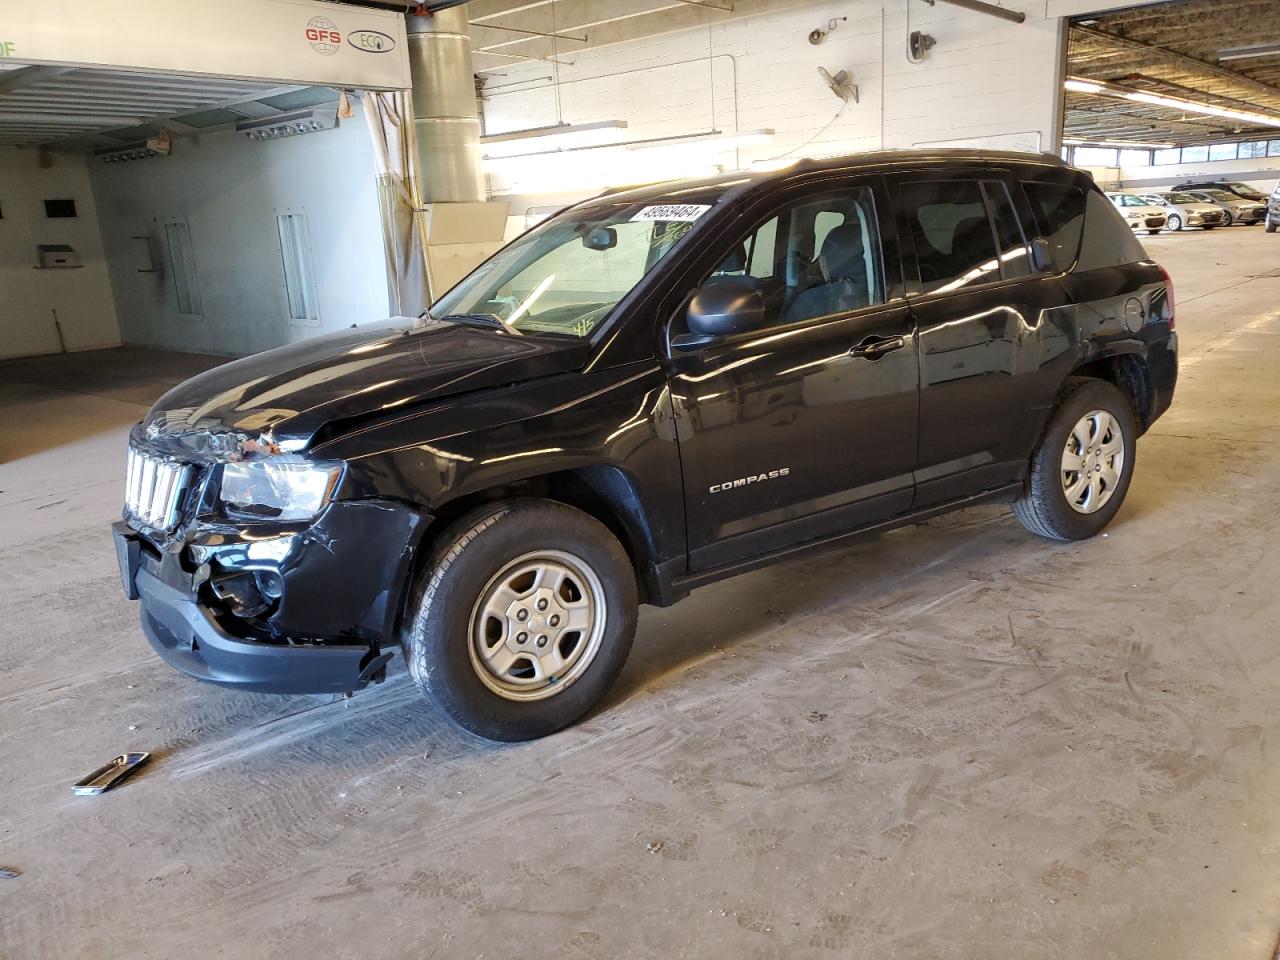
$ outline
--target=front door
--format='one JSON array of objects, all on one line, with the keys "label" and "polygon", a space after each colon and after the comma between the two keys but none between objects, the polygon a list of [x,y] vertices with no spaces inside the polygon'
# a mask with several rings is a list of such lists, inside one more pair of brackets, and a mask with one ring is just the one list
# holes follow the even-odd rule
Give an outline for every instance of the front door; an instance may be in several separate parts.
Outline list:
[{"label": "front door", "polygon": [[[698,283],[702,287],[731,277],[757,287],[767,304],[767,326],[683,352],[673,343],[670,384],[676,416],[684,481],[691,572],[715,568],[865,525],[906,511],[911,504],[918,400],[917,356],[912,318],[902,297],[892,227],[877,215],[889,207],[879,178],[862,178],[808,187],[743,216],[742,229],[723,250],[718,266]],[[675,317],[668,335],[675,340],[683,330],[683,316]]]}]

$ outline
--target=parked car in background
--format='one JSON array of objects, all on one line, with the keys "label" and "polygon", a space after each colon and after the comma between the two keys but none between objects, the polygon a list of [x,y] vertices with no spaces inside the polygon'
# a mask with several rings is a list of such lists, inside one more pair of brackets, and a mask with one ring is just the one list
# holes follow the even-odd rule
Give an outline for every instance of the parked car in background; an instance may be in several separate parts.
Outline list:
[{"label": "parked car in background", "polygon": [[1251,185],[1236,181],[1225,181],[1197,180],[1176,185],[1173,189],[1179,192],[1188,192],[1202,190],[1221,190],[1245,200],[1256,202],[1264,202],[1268,199],[1266,195]]},{"label": "parked car in background", "polygon": [[1273,234],[1280,226],[1280,184],[1277,185],[1268,202],[1265,231]]},{"label": "parked car in background", "polygon": [[1107,196],[1120,212],[1129,226],[1135,230],[1144,230],[1153,235],[1157,234],[1166,227],[1167,217],[1165,209],[1160,205],[1153,204],[1144,198],[1133,194],[1116,192],[1108,192]]},{"label": "parked car in background", "polygon": [[1168,230],[1180,231],[1185,227],[1200,227],[1208,231],[1226,223],[1226,213],[1217,205],[1205,202],[1188,193],[1175,192],[1144,194],[1141,198],[1166,209]]},{"label": "parked car in background", "polygon": [[640,601],[667,607],[695,588],[870,531],[881,531],[984,501],[1005,500],[1028,531],[1056,541],[1080,540],[1102,532],[1120,509],[1133,475],[1137,440],[1171,404],[1177,373],[1173,285],[1089,177],[1052,157],[968,150],[876,153],[800,163],[780,173],[739,174],[608,192],[565,209],[510,243],[416,318],[360,325],[223,365],[173,388],[130,434],[124,515],[113,530],[125,594],[140,601],[141,629],[160,656],[194,678],[251,691],[345,693],[385,679],[388,661],[402,649],[415,684],[466,730],[501,741],[541,737],[573,722],[601,701],[629,655]]},{"label": "parked car in background", "polygon": [[1267,205],[1256,201],[1246,200],[1226,191],[1213,189],[1186,191],[1191,195],[1207,203],[1211,203],[1223,210],[1226,216],[1226,227],[1234,224],[1255,225],[1266,217]]}]

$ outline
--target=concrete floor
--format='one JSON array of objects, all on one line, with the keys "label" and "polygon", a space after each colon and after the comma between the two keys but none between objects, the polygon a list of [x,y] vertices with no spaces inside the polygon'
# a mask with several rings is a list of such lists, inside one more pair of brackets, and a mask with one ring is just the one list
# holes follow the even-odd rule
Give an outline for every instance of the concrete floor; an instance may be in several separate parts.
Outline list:
[{"label": "concrete floor", "polygon": [[[634,656],[606,707],[580,726],[538,743],[501,747],[465,738],[419,700],[403,672],[347,705],[229,693],[180,678],[150,653],[119,587],[107,526],[118,510],[126,430],[165,385],[195,372],[201,358],[120,352],[0,365],[0,864],[23,872],[0,882],[0,957],[487,958],[1126,958],[1273,958],[1280,923],[1280,774],[1274,753],[1280,732],[1280,546],[1276,505],[1280,500],[1280,238],[1241,228],[1148,241],[1177,280],[1184,375],[1175,407],[1140,444],[1135,484],[1108,537],[1056,546],[1026,535],[1004,508],[980,508],[861,542],[843,551],[708,587],[674,609],[643,611]],[[97,799],[72,797],[73,780],[123,749],[152,750],[153,764],[121,789]]]}]

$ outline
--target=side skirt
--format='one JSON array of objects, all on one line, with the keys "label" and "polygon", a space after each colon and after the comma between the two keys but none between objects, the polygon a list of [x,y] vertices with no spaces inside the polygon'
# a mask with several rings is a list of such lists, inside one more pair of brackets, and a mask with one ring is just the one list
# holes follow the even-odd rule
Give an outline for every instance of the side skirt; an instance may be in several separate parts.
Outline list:
[{"label": "side skirt", "polygon": [[946,502],[923,510],[904,514],[863,527],[781,548],[758,556],[698,572],[677,574],[673,570],[674,562],[655,565],[654,571],[659,586],[652,598],[654,606],[669,606],[688,596],[692,590],[788,559],[799,558],[808,554],[841,547],[854,538],[871,533],[883,532],[957,510],[993,501],[1014,499],[1024,488],[1021,480],[979,494]]}]

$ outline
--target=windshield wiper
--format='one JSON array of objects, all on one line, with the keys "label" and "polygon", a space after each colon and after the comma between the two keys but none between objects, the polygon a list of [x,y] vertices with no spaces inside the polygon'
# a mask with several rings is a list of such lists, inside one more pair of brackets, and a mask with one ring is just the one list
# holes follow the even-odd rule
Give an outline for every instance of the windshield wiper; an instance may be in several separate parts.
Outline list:
[{"label": "windshield wiper", "polygon": [[449,314],[437,317],[428,312],[428,316],[432,319],[465,324],[498,328],[504,330],[510,330],[496,315],[484,313],[471,313]]}]

